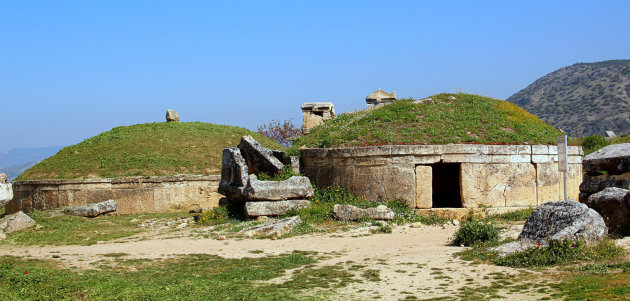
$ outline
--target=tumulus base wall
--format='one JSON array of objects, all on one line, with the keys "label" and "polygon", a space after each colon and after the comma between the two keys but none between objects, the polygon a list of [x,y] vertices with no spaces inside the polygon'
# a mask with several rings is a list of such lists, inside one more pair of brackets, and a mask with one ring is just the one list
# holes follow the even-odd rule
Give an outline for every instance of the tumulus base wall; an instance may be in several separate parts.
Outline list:
[{"label": "tumulus base wall", "polygon": [[35,210],[45,210],[94,203],[112,199],[118,203],[117,214],[150,213],[182,211],[197,208],[212,208],[217,206],[222,195],[218,194],[217,190],[220,179],[219,175],[203,176],[178,175],[176,176],[154,177],[136,177],[58,180],[34,180],[13,182],[14,197],[6,206],[6,212],[10,214],[18,211],[31,212]]}]

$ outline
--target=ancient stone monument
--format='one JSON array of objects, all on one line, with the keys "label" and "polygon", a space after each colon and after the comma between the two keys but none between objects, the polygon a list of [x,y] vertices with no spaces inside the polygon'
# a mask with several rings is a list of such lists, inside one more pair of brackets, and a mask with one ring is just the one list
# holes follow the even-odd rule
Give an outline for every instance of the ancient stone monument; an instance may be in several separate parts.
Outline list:
[{"label": "ancient stone monument", "polygon": [[579,199],[581,203],[586,203],[590,195],[601,191],[608,187],[614,187],[627,189],[630,185],[630,143],[610,145],[586,156],[583,163],[584,174],[582,183],[580,186],[580,192]]},{"label": "ancient stone monument", "polygon": [[286,180],[278,181],[259,180],[257,174],[265,173],[272,176],[284,171],[285,164],[290,166],[292,161],[286,153],[267,149],[250,136],[246,136],[241,138],[241,143],[236,147],[224,149],[223,153],[221,177],[218,192],[226,197],[232,202],[244,202],[245,212],[248,217],[269,216],[275,216],[283,214],[292,209],[302,209],[311,204],[307,199],[312,196],[314,192],[309,179],[303,176],[293,176]]},{"label": "ancient stone monument", "polygon": [[334,103],[330,102],[316,102],[312,103],[304,103],[301,107],[303,115],[303,124],[302,129],[303,133],[307,133],[313,128],[335,117]]},{"label": "ancient stone monument", "polygon": [[179,118],[180,119],[178,114],[175,110],[169,109],[166,112],[166,121],[169,122],[179,122]]},{"label": "ancient stone monument", "polygon": [[389,104],[395,101],[396,99],[396,92],[394,91],[393,90],[391,94],[384,91],[379,88],[374,92],[370,94],[366,97],[367,108],[369,109],[371,108]]}]

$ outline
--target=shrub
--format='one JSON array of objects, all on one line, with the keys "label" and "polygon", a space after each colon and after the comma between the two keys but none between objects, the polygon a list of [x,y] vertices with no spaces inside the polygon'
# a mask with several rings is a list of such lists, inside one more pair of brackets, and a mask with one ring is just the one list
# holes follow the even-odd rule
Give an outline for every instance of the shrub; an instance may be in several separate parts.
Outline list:
[{"label": "shrub", "polygon": [[498,242],[499,238],[499,230],[493,224],[489,223],[483,222],[474,219],[469,221],[464,221],[461,226],[455,234],[453,238],[453,244],[458,245],[471,246],[480,243],[494,243]]},{"label": "shrub", "polygon": [[260,134],[270,138],[275,141],[279,144],[287,148],[291,146],[292,140],[301,134],[301,129],[296,126],[291,119],[282,121],[273,120],[268,124],[259,126],[256,131]]},{"label": "shrub", "polygon": [[543,246],[531,248],[521,252],[512,254],[505,257],[494,259],[495,264],[513,267],[526,267],[547,266],[570,263],[588,260],[599,260],[616,258],[624,254],[624,250],[616,246],[613,240],[605,239],[595,245],[586,245],[582,240],[572,241],[568,240],[562,241],[548,241],[548,246]]},{"label": "shrub", "polygon": [[289,179],[290,177],[300,175],[296,173],[295,173],[292,167],[288,165],[286,165],[282,171],[279,174],[272,176],[266,173],[262,172],[257,175],[258,180],[273,181],[283,181]]},{"label": "shrub", "polygon": [[580,143],[583,149],[585,155],[588,154],[592,153],[610,144],[610,143],[605,137],[598,135],[591,135],[593,136],[588,136],[581,139]]}]

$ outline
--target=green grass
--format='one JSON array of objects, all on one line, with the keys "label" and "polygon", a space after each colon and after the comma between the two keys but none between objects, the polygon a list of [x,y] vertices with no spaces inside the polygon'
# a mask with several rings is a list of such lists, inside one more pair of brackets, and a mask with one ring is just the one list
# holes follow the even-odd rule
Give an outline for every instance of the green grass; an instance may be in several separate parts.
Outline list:
[{"label": "green grass", "polygon": [[593,135],[589,136],[571,139],[571,143],[582,146],[585,155],[592,153],[606,146],[614,144],[626,143],[630,143],[630,135],[623,135],[615,138],[609,139],[599,135]]},{"label": "green grass", "polygon": [[461,94],[442,94],[431,96],[431,100],[421,104],[415,104],[412,99],[402,99],[386,106],[374,109],[342,114],[324,124],[313,129],[308,135],[300,137],[293,144],[292,151],[302,146],[323,148],[328,147],[403,144],[439,144],[462,143],[503,144],[555,144],[560,132],[531,114],[511,103],[481,96],[459,93]]},{"label": "green grass", "polygon": [[75,145],[64,148],[55,155],[41,162],[18,177],[15,181],[37,179],[59,179],[103,177],[140,176],[159,176],[181,174],[198,174],[207,175],[220,173],[223,148],[237,146],[242,136],[251,135],[264,146],[273,149],[282,149],[284,148],[268,138],[244,128],[197,122],[165,123],[151,123],[117,127]]},{"label": "green grass", "polygon": [[0,241],[0,245],[90,245],[100,241],[106,241],[130,236],[147,230],[139,227],[140,223],[145,220],[155,218],[175,218],[184,216],[188,217],[189,213],[176,213],[154,214],[111,216],[102,216],[94,218],[88,218],[66,215],[53,215],[48,211],[40,211],[27,214],[32,218],[42,227],[40,228],[31,228],[8,234],[5,240]]},{"label": "green grass", "polygon": [[490,243],[490,244],[498,242],[499,238],[499,229],[491,223],[479,221],[480,220],[470,220],[468,221],[463,221],[461,226],[454,235],[452,244],[457,246],[461,245],[470,246],[480,243]]}]

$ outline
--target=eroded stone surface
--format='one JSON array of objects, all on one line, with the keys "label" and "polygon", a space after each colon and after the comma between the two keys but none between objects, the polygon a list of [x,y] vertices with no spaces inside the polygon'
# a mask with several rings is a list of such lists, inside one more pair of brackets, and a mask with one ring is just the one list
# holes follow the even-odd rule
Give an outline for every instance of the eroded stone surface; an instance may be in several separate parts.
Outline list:
[{"label": "eroded stone surface", "polygon": [[0,219],[0,232],[6,233],[10,233],[22,230],[36,225],[36,222],[23,212],[19,210],[19,212],[5,216],[4,218]]},{"label": "eroded stone surface", "polygon": [[227,148],[223,150],[221,177],[221,180],[219,184],[218,192],[233,200],[240,200],[244,199],[244,191],[245,187],[248,183],[248,168],[245,160],[239,148]]},{"label": "eroded stone surface", "polygon": [[64,214],[86,217],[95,217],[104,214],[114,212],[117,210],[118,206],[117,202],[113,200],[109,200],[101,202],[74,207],[64,209]]},{"label": "eroded stone surface", "polygon": [[269,200],[276,201],[294,199],[301,199],[310,198],[315,193],[308,177],[300,176],[295,176],[283,181],[259,181],[255,175],[250,175],[248,184],[244,191],[246,199],[251,201],[262,200]]},{"label": "eroded stone surface", "polygon": [[624,235],[630,235],[630,190],[614,187],[609,187],[597,193],[590,195],[585,203],[590,208],[596,211],[601,215],[610,231]]},{"label": "eroded stone surface", "polygon": [[601,216],[594,210],[589,208],[585,205],[571,200],[572,201],[553,202],[549,202],[537,207],[528,219],[518,239],[520,241],[531,241],[539,243],[544,243],[549,239],[558,241],[567,240],[584,240],[588,242],[597,241],[601,240],[607,233],[607,228]]},{"label": "eroded stone surface", "polygon": [[608,173],[617,174],[630,171],[630,143],[623,143],[621,144],[615,144],[607,146],[597,151],[586,156],[583,162],[584,170],[589,173],[594,173],[602,171],[607,171]]},{"label": "eroded stone surface", "polygon": [[272,151],[264,147],[251,136],[244,136],[238,146],[244,159],[247,164],[249,174],[254,174],[265,173],[271,175],[275,175],[281,172],[284,167],[284,164],[274,156]]},{"label": "eroded stone surface", "polygon": [[239,232],[247,236],[254,236],[261,235],[270,236],[274,236],[278,237],[288,232],[295,226],[303,222],[299,216],[294,216],[287,218],[283,219],[244,229]]},{"label": "eroded stone surface", "polygon": [[248,217],[271,216],[275,216],[285,214],[293,209],[298,210],[308,207],[310,204],[310,200],[286,200],[282,201],[269,201],[247,202],[245,204],[245,212]]},{"label": "eroded stone surface", "polygon": [[368,208],[364,209],[351,205],[345,205],[335,204],[333,210],[333,216],[336,220],[347,221],[355,221],[364,217],[371,218],[377,220],[392,220],[394,217],[394,212],[389,208],[383,205],[379,205],[378,207],[374,208]]}]

